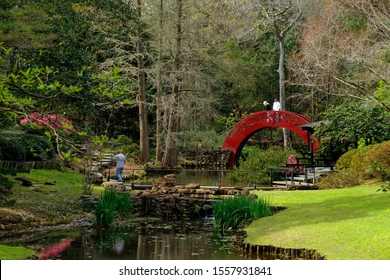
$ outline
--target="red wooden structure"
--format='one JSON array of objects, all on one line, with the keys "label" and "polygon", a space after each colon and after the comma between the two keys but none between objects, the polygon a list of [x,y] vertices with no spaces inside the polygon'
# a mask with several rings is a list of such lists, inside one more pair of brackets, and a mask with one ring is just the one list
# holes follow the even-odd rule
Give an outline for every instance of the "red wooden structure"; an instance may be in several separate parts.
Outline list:
[{"label": "red wooden structure", "polygon": [[262,129],[285,128],[290,130],[303,140],[309,147],[310,152],[313,153],[317,151],[320,144],[319,140],[311,135],[311,132],[301,126],[308,125],[311,121],[308,117],[295,113],[287,111],[261,111],[259,112],[255,112],[244,118],[239,123],[238,122],[225,139],[223,146],[223,150],[227,150],[231,152],[231,157],[229,161],[229,167],[233,167],[237,163],[241,150],[250,137]]}]

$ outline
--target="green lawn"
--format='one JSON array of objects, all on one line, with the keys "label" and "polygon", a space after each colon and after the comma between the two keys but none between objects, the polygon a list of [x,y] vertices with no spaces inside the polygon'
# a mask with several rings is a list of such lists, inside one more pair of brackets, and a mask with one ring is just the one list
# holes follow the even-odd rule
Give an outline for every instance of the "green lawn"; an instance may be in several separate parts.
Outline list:
[{"label": "green lawn", "polygon": [[[67,223],[79,218],[83,215],[80,203],[80,196],[83,190],[83,176],[75,172],[66,170],[62,171],[54,170],[33,170],[29,173],[20,173],[15,177],[25,177],[32,181],[33,186],[29,187],[21,186],[20,182],[15,180],[15,183],[12,189],[12,194],[7,198],[15,203],[4,206],[8,213],[14,211],[15,215],[21,215],[24,217],[32,217],[16,224],[14,230],[20,230],[24,228],[34,227],[38,227],[42,225],[51,225],[61,223]],[[4,245],[0,244],[0,259],[25,259],[34,255],[34,251],[28,248]],[[51,233],[46,237],[50,238]]]},{"label": "green lawn", "polygon": [[0,245],[0,259],[3,260],[19,260],[26,259],[33,256],[35,252],[31,249],[23,247],[16,247],[12,246]]},{"label": "green lawn", "polygon": [[378,186],[366,186],[351,188],[314,191],[268,192],[257,192],[258,195],[268,198],[272,205],[285,206],[287,209],[269,217],[262,218],[251,223],[246,229],[248,234],[247,241],[253,244],[268,245],[287,248],[300,248],[315,249],[328,259],[390,259],[390,193],[377,192]]},{"label": "green lawn", "polygon": [[[52,221],[70,221],[74,215],[78,215],[81,211],[80,204],[80,196],[83,190],[83,177],[78,173],[71,171],[43,170],[33,170],[29,173],[21,173],[17,175],[29,178],[33,182],[35,187],[23,187],[17,182],[13,189],[13,193],[10,198],[15,199],[16,203],[13,208],[25,209],[39,217],[45,219]],[[45,185],[46,182],[54,183],[54,185]]]}]

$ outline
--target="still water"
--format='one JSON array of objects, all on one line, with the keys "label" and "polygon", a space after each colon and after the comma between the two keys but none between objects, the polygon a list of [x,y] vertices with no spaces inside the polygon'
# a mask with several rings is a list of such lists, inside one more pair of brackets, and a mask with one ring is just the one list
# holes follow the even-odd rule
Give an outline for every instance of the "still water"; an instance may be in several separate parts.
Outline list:
[{"label": "still water", "polygon": [[102,260],[119,259],[148,260],[186,260],[209,259],[241,259],[235,236],[222,237],[214,233],[211,229],[209,223],[200,223],[188,227],[185,225],[177,225],[173,228],[162,224],[159,228],[147,227],[130,228],[126,227],[99,234],[94,231],[85,232],[81,232],[79,238],[73,241],[72,246],[61,255],[61,259],[98,259]]},{"label": "still water", "polygon": [[[201,170],[201,169],[182,169],[176,174],[176,184],[183,185],[191,183],[195,183],[199,184],[203,186],[216,186],[228,183],[228,176],[227,178],[228,171]],[[156,179],[161,177],[161,174],[150,174],[140,180],[142,184],[152,184]]]},{"label": "still water", "polygon": [[[60,259],[98,259],[102,260],[117,259],[150,260],[184,260],[211,259],[242,259],[238,244],[238,237],[233,235],[229,236],[221,236],[213,231],[213,222],[212,218],[205,218],[204,220],[189,222],[168,221],[164,222],[160,221],[139,221],[131,226],[122,227],[118,227],[114,230],[103,232],[98,232],[91,229],[82,231],[78,233],[78,237],[74,239],[71,247],[61,254]],[[220,185],[226,173],[218,171],[188,170],[182,170],[176,176],[177,184],[186,184],[196,182],[202,185],[211,186]],[[152,182],[156,177],[150,177],[146,179],[146,183]]]}]

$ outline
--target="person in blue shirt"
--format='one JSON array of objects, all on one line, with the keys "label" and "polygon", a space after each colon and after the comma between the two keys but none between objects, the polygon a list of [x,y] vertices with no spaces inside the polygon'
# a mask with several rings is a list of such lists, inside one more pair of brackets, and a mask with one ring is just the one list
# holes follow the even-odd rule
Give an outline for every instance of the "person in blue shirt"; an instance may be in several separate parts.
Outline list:
[{"label": "person in blue shirt", "polygon": [[114,161],[115,159],[116,165],[116,170],[115,174],[116,174],[117,181],[122,182],[123,182],[123,178],[122,175],[126,160],[126,156],[120,152],[113,157]]}]

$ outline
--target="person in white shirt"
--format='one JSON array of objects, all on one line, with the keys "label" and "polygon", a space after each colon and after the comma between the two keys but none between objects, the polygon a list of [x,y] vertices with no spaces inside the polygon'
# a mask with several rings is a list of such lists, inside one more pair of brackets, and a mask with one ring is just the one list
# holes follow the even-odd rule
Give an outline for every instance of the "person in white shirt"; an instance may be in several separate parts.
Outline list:
[{"label": "person in white shirt", "polygon": [[268,111],[272,110],[271,109],[271,106],[269,102],[265,100],[264,102],[263,100],[263,105],[265,110]]},{"label": "person in white shirt", "polygon": [[273,111],[279,111],[281,110],[281,106],[280,102],[276,99],[274,99],[273,106]]},{"label": "person in white shirt", "polygon": [[125,164],[126,158],[126,156],[120,152],[113,157],[113,158],[116,162],[116,177],[119,182],[123,182],[123,180],[122,175]]}]

